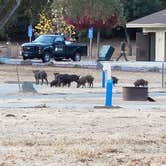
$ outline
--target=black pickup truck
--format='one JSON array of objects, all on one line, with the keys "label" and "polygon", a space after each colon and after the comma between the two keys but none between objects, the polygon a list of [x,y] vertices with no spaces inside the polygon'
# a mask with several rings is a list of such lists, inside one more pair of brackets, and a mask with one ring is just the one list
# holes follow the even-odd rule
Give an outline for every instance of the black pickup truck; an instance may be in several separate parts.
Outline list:
[{"label": "black pickup truck", "polygon": [[51,58],[53,58],[58,61],[64,59],[71,59],[74,61],[79,61],[81,60],[81,56],[87,56],[87,46],[88,45],[79,43],[66,41],[63,35],[41,35],[33,41],[31,42],[22,44],[21,53],[22,56],[24,60],[29,59],[33,59],[35,58],[42,59],[43,62],[49,62]]}]

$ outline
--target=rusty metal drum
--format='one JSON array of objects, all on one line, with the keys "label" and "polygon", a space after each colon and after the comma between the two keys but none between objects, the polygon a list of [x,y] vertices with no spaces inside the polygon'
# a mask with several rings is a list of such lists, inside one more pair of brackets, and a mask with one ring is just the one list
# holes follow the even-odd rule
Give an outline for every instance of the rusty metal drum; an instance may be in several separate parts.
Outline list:
[{"label": "rusty metal drum", "polygon": [[123,100],[128,101],[146,101],[148,97],[148,87],[123,87]]}]

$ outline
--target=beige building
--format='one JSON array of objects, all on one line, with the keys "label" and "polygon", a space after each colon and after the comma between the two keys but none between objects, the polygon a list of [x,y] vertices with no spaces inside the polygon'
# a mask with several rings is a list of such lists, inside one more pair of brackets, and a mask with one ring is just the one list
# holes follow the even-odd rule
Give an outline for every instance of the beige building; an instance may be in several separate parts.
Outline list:
[{"label": "beige building", "polygon": [[142,33],[137,33],[136,36],[136,60],[151,61],[166,61],[166,9],[152,14],[133,21],[129,22],[126,24],[127,28],[142,28]]}]

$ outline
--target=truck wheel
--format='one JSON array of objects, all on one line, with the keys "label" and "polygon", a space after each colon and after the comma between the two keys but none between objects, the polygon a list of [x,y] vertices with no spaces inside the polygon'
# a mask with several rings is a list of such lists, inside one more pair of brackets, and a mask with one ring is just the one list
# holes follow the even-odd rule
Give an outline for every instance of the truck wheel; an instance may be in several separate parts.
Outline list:
[{"label": "truck wheel", "polygon": [[27,58],[23,56],[23,60],[26,60]]},{"label": "truck wheel", "polygon": [[73,60],[74,61],[80,61],[81,60],[81,56],[80,53],[76,52],[78,53],[75,53]]},{"label": "truck wheel", "polygon": [[50,53],[49,52],[45,52],[42,58],[42,60],[45,64],[45,62],[49,62],[51,58]]},{"label": "truck wheel", "polygon": [[62,61],[62,58],[54,58],[55,61]]}]

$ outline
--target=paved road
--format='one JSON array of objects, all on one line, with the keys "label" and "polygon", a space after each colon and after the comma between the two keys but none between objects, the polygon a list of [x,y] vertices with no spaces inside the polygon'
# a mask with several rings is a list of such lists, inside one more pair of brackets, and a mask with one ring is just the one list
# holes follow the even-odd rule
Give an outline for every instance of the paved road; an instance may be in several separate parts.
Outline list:
[{"label": "paved road", "polygon": [[[92,108],[95,106],[102,106],[104,105],[105,97],[105,92],[97,92],[93,91],[91,92],[83,91],[75,93],[61,93],[57,92],[50,94],[40,93],[32,95],[33,94],[21,94],[19,93],[19,89],[17,84],[8,84],[4,83],[6,84],[0,84],[0,92],[1,90],[0,99],[0,108],[21,108],[36,107],[41,106],[45,103],[48,107],[55,108],[68,108],[66,109],[73,108]],[[122,98],[122,93],[113,93],[113,106],[114,104],[126,109],[138,109],[142,108],[146,109],[150,108],[161,109],[166,111],[166,106],[164,102],[153,102],[143,101],[137,102],[137,104],[134,103],[136,102],[123,101]],[[166,98],[166,92],[152,92],[148,94],[155,99],[156,95],[158,97],[162,97]],[[39,92],[43,91],[42,90],[43,86],[40,86],[34,85],[34,88]],[[88,99],[86,103],[81,101],[85,101],[85,96],[87,100]]]},{"label": "paved road", "polygon": [[[0,85],[1,94],[0,95],[0,107],[33,107],[37,105],[44,104],[40,101],[36,102],[40,97],[50,99],[69,98],[69,99],[73,98],[73,102],[65,103],[54,102],[54,103],[49,102],[46,104],[50,107],[62,108],[64,107],[71,108],[75,107],[77,108],[82,107],[91,108],[95,106],[102,105],[100,104],[104,105],[104,101],[105,95],[104,93],[91,93],[69,94],[64,94],[66,93],[60,94],[49,94],[45,95],[39,94],[34,96],[30,95],[29,97],[25,95],[25,99],[29,98],[30,100],[33,96],[34,102],[29,103],[25,100],[25,102],[19,102],[20,95],[19,97],[18,93],[17,95],[9,95],[12,93],[17,93],[18,91],[18,85],[14,84],[8,84],[4,85]],[[165,63],[161,62],[119,62],[110,61],[113,70],[117,70],[136,71],[150,71],[161,72],[162,67],[163,63],[166,67],[166,61]],[[57,62],[53,61],[49,63],[43,63],[39,60],[32,60],[32,65],[48,65],[66,67],[81,67],[96,68],[97,66],[97,62],[93,60],[83,60],[80,62],[67,61]],[[149,102],[144,102],[140,104],[136,105],[131,102],[125,103],[125,104],[122,102],[117,104],[120,106],[129,109],[129,108],[134,109],[142,107],[147,108],[157,108],[166,110],[166,106],[165,103],[163,104],[156,102],[149,104]],[[14,59],[3,57],[1,57],[0,60],[1,63],[10,64],[16,64],[20,65],[22,61],[22,59]],[[74,102],[78,97],[81,98],[85,98],[85,95],[89,100],[93,99],[91,103],[79,103]],[[160,96],[166,96],[166,93],[162,93],[158,92],[154,93],[155,92],[151,93],[150,94],[151,97]],[[120,93],[117,93],[113,94],[114,99],[115,98],[120,99],[122,98],[122,94]],[[93,102],[95,97],[96,101],[99,99],[103,101],[99,103]]]},{"label": "paved road", "polygon": [[[111,66],[112,66],[112,70],[132,71],[145,71],[158,72],[162,72],[162,68],[165,74],[166,72],[166,62],[154,62],[132,61],[125,62],[123,61],[109,61]],[[42,63],[42,61],[40,60],[30,60],[32,61],[27,61],[27,63],[31,62],[33,66],[34,65],[41,65],[41,66],[45,65],[61,67],[76,67],[91,68],[95,68],[99,67],[98,62],[94,60],[83,60],[79,62],[67,61],[51,61],[48,63]],[[26,61],[24,61],[21,59],[16,59],[4,57],[0,57],[0,63],[11,64],[17,64],[19,65],[24,63],[22,62],[26,63]]]}]

